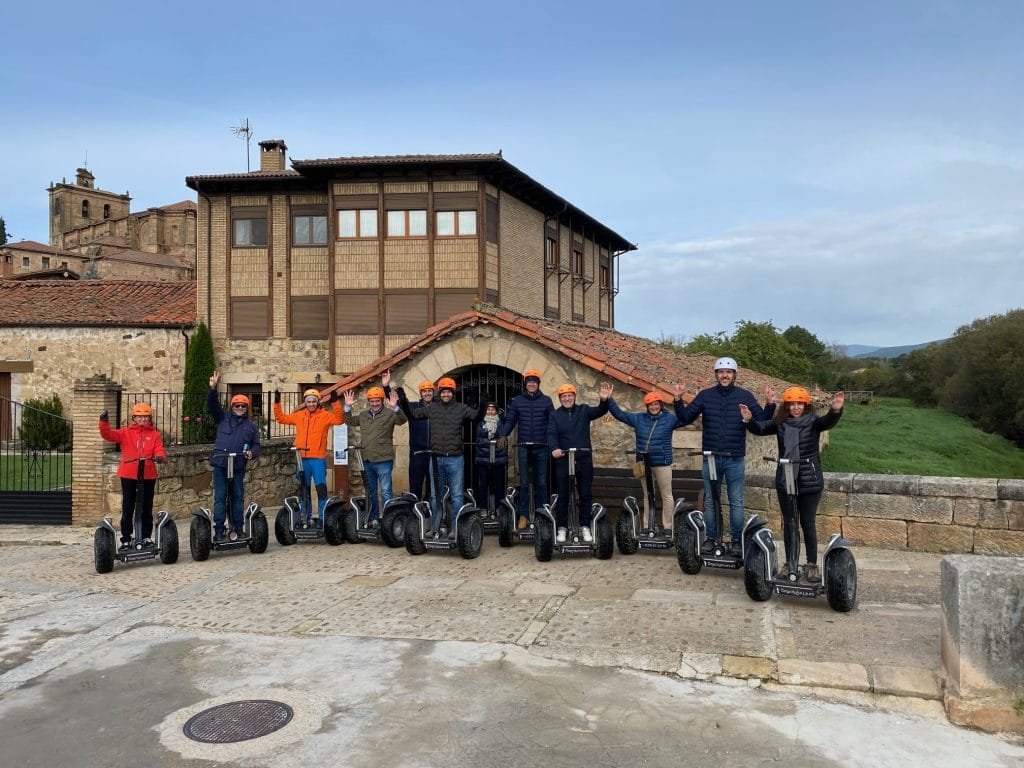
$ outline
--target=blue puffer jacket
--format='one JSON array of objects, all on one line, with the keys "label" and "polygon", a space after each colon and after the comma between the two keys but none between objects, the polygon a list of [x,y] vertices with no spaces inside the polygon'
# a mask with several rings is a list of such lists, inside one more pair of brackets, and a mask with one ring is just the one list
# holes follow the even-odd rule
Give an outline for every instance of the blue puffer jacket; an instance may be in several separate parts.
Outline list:
[{"label": "blue puffer jacket", "polygon": [[746,430],[739,409],[741,402],[749,407],[755,420],[760,421],[770,417],[776,406],[770,404],[767,411],[760,406],[752,393],[745,389],[735,386],[724,387],[717,385],[700,391],[688,405],[679,400],[674,401],[675,415],[684,427],[702,416],[702,450],[727,452],[735,456],[745,456]]},{"label": "blue puffer jacket", "polygon": [[590,422],[604,416],[609,410],[607,400],[600,400],[596,406],[577,403],[571,409],[561,406],[552,412],[548,425],[546,441],[550,452],[558,448],[565,450],[572,448],[591,449]]},{"label": "blue puffer jacket", "polygon": [[[426,419],[409,419],[408,423],[409,431],[409,442],[410,454],[420,451],[429,449],[431,440],[430,433],[430,422]],[[413,403],[409,403],[409,408],[413,410],[423,409],[424,405],[421,401]]]},{"label": "blue puffer jacket", "polygon": [[[486,464],[490,463],[490,440],[485,423],[482,419],[476,428],[475,464]],[[508,464],[508,452],[507,448],[500,449],[495,445],[494,464]]]},{"label": "blue puffer jacket", "polygon": [[221,406],[216,389],[208,389],[207,409],[217,424],[217,429],[213,451],[209,463],[215,467],[227,467],[227,453],[236,453],[234,460],[234,470],[236,474],[245,472],[247,460],[243,454],[245,450],[251,451],[254,459],[260,455],[260,437],[258,428],[251,420],[248,415],[238,416],[233,413],[226,413]]},{"label": "blue puffer jacket", "polygon": [[521,443],[533,442],[543,444],[547,442],[548,421],[550,413],[554,410],[552,400],[539,389],[532,395],[525,391],[513,398],[507,406],[504,420],[499,429],[499,435],[507,437],[518,425],[517,441]]},{"label": "blue puffer jacket", "polygon": [[635,413],[622,411],[613,398],[608,398],[608,410],[614,418],[630,426],[635,430],[637,458],[640,461],[640,454],[646,450],[649,455],[649,465],[653,467],[671,466],[673,462],[672,441],[672,432],[683,425],[673,413],[663,408],[656,417],[651,415],[646,411]]}]

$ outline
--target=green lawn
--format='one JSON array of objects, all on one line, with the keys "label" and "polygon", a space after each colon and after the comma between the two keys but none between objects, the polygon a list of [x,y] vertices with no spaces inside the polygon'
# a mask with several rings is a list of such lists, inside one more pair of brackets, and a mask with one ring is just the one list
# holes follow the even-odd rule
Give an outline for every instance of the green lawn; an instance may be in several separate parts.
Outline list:
[{"label": "green lawn", "polygon": [[12,491],[44,491],[71,485],[71,454],[42,454],[35,460],[25,454],[5,451],[0,454],[0,490]]},{"label": "green lawn", "polygon": [[841,422],[831,431],[831,443],[822,455],[824,471],[870,473],[1003,478],[1024,478],[1024,451],[1000,436],[984,433],[962,418],[943,410],[915,407],[908,399],[876,398],[869,405],[847,403]]}]

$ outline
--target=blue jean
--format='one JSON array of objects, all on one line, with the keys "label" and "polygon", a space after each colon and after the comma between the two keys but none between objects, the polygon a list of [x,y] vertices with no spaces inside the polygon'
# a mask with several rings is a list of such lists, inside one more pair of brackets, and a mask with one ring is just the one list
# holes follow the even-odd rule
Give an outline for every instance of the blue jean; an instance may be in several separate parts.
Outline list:
[{"label": "blue jean", "polygon": [[[218,533],[223,533],[225,529],[228,481],[227,474],[227,468],[214,466],[213,470],[214,492],[214,518],[215,528]],[[233,530],[241,534],[243,526],[244,474],[236,473],[231,480],[232,501],[231,516]]]},{"label": "blue jean", "polygon": [[443,510],[441,504],[445,485],[450,489],[453,515],[461,508],[464,498],[464,478],[465,468],[463,455],[459,454],[455,456],[434,456],[437,468],[438,487],[432,489],[431,515],[432,525],[435,529],[439,526]]},{"label": "blue jean", "polygon": [[[372,462],[368,460],[364,462],[365,481],[366,485],[365,491],[367,498],[368,519],[379,519],[381,506],[393,497],[392,476],[394,460]],[[378,482],[380,487],[380,506],[377,499]]]},{"label": "blue jean", "polygon": [[[520,488],[516,503],[518,515],[528,517],[533,512],[529,508],[529,489],[531,484],[535,487],[534,506],[539,507],[549,502],[548,491],[548,458],[550,454],[545,447],[539,446],[530,447],[520,446],[518,450],[518,464],[520,476]],[[529,468],[528,455],[531,450],[533,454],[533,466]]]},{"label": "blue jean", "polygon": [[[727,457],[715,456],[719,489],[724,480],[726,486],[729,504],[729,521],[732,541],[739,541],[742,534],[744,511],[743,495],[745,474],[745,458],[741,456]],[[717,521],[714,509],[714,493],[709,475],[708,463],[705,461],[702,468],[705,494],[704,507],[708,538],[718,541],[721,535],[717,528]]]},{"label": "blue jean", "polygon": [[306,487],[300,489],[299,497],[302,511],[308,520],[311,516],[311,510],[306,508],[306,499],[308,491],[308,485],[311,479],[317,490],[319,517],[322,519],[328,496],[326,481],[326,460],[322,458],[303,458],[303,470],[305,478],[297,471],[296,477],[300,484],[306,482]]}]

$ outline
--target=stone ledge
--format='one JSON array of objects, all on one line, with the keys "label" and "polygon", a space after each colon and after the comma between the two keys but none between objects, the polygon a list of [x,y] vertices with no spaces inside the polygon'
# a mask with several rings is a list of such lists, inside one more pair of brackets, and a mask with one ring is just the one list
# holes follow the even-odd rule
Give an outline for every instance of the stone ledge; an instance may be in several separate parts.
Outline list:
[{"label": "stone ledge", "polygon": [[815,662],[796,659],[780,659],[778,663],[778,679],[780,683],[829,688],[838,688],[855,691],[870,691],[870,687],[867,670],[859,664],[832,662]]},{"label": "stone ledge", "polygon": [[932,670],[912,667],[876,666],[869,669],[872,690],[877,693],[898,696],[907,696],[933,700],[941,700],[942,692],[935,674]]}]

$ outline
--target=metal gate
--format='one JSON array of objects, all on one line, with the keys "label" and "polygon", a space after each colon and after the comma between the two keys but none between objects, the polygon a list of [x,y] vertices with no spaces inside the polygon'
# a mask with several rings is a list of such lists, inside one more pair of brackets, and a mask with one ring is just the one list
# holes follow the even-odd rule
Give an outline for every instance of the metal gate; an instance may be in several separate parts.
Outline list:
[{"label": "metal gate", "polygon": [[0,411],[4,416],[3,421],[10,425],[9,432],[0,443],[0,524],[71,524],[72,446],[72,422],[57,415],[0,396]]}]

